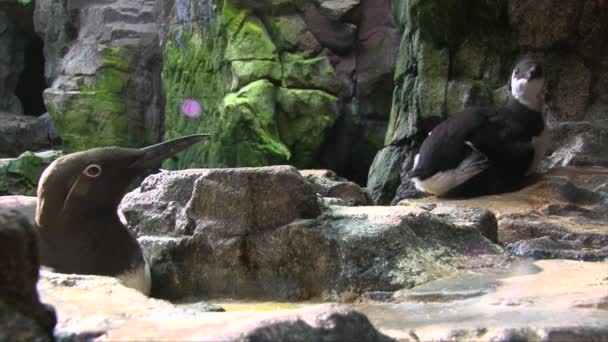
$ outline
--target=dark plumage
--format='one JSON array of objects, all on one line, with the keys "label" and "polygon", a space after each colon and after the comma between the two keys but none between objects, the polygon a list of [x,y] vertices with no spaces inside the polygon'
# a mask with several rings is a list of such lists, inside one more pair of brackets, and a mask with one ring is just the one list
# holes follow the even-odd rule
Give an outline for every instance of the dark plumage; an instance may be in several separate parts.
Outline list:
[{"label": "dark plumage", "polygon": [[42,264],[62,273],[90,274],[112,276],[119,278],[127,285],[146,293],[150,291],[150,275],[140,247],[135,239],[118,218],[117,207],[133,181],[151,169],[159,166],[161,161],[209,136],[203,134],[179,138],[144,148],[136,149],[117,147],[97,148],[67,155],[58,159],[48,166],[41,177],[38,188],[38,200],[36,212],[36,221],[40,234],[40,258]]},{"label": "dark plumage", "polygon": [[512,96],[505,106],[499,108],[471,107],[454,114],[434,128],[422,144],[413,169],[410,174],[419,189],[429,193],[444,196],[466,196],[500,192],[513,190],[522,183],[526,175],[533,171],[546,151],[547,138],[544,117],[540,111],[543,82],[542,70],[540,65],[526,58],[516,66],[512,74]]}]

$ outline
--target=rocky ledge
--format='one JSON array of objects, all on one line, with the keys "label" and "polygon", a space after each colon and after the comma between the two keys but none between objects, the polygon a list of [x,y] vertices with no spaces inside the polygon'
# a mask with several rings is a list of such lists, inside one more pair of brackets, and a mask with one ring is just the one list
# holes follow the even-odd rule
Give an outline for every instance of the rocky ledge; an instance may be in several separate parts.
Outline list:
[{"label": "rocky ledge", "polygon": [[401,201],[399,205],[410,206],[421,206],[428,209],[445,206],[456,206],[470,209],[475,208],[489,210],[495,214],[498,222],[498,241],[514,254],[539,259],[569,259],[591,261],[608,261],[608,169],[597,167],[565,167],[555,168],[531,181],[532,184],[517,192],[467,199],[448,200],[431,197],[422,199]]}]

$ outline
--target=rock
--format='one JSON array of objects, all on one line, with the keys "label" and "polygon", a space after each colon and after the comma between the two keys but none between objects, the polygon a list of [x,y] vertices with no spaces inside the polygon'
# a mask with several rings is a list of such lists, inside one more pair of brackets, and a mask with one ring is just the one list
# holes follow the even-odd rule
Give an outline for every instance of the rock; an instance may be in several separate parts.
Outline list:
[{"label": "rock", "polygon": [[315,160],[318,160],[323,142],[328,131],[333,125],[340,114],[338,102],[338,98],[323,91],[303,89],[280,88],[277,99],[280,112],[278,119],[279,133],[285,143],[293,153],[293,159],[289,162],[298,167],[302,168],[313,164]]},{"label": "rock", "polygon": [[373,201],[370,196],[366,191],[356,184],[338,176],[330,170],[301,170],[300,172],[308,181],[312,183],[317,193],[324,197],[335,198],[342,200],[341,205],[351,205],[356,206],[373,205]]},{"label": "rock", "polygon": [[333,20],[338,20],[342,18],[346,14],[350,11],[352,11],[355,6],[359,5],[360,0],[325,0],[320,2],[320,8],[322,12]]},{"label": "rock", "polygon": [[161,173],[147,178],[140,188],[126,195],[120,207],[131,230],[136,233],[152,270],[154,295],[166,298],[180,298],[199,295],[215,298],[227,297],[284,300],[307,300],[314,299],[351,301],[368,291],[393,291],[425,282],[444,275],[458,268],[477,268],[484,254],[495,263],[504,261],[501,249],[482,236],[480,230],[490,231],[489,226],[475,227],[477,223],[465,224],[459,227],[421,209],[402,207],[327,207],[321,216],[315,188],[294,169],[289,167],[208,169]]},{"label": "rock", "polygon": [[381,205],[390,203],[395,194],[400,182],[400,172],[403,161],[403,153],[401,148],[394,146],[387,146],[378,153],[375,158],[370,169],[369,174],[367,187],[374,202]]},{"label": "rock", "polygon": [[116,145],[130,147],[147,145],[161,140],[163,132],[163,109],[164,101],[161,82],[161,50],[159,44],[159,32],[156,20],[159,10],[154,1],[133,2],[124,0],[108,3],[84,4],[86,3],[70,4],[66,1],[57,2],[46,0],[36,2],[35,19],[36,29],[45,42],[45,52],[47,56],[47,75],[54,82],[44,93],[45,104],[63,140],[66,153],[95,147]]},{"label": "rock", "polygon": [[532,184],[516,192],[468,199],[438,199],[434,197],[415,200],[405,200],[399,203],[407,205],[414,203],[420,205],[427,204],[456,205],[471,208],[483,208],[495,213],[498,224],[498,241],[506,246],[513,254],[541,259],[554,258],[601,261],[608,257],[608,200],[608,172],[603,168],[566,167],[553,169],[547,173],[537,177]]},{"label": "rock", "polygon": [[[379,330],[398,340],[444,341],[461,340],[504,341],[603,340],[608,336],[604,322],[607,314],[601,303],[606,303],[608,265],[604,263],[589,263],[564,260],[544,260],[532,264],[524,262],[502,270],[482,270],[474,272],[467,271],[401,292],[395,303],[365,303],[354,305],[355,309],[367,315]],[[576,312],[576,321],[572,320],[572,314]]]},{"label": "rock", "polygon": [[[97,276],[66,275],[43,271],[40,287],[41,296],[56,306],[60,317],[56,330],[57,337],[67,339],[91,339],[99,337],[104,340],[253,340],[351,340],[356,336],[371,341],[391,341],[387,336],[377,331],[365,316],[346,307],[339,307],[331,305],[308,305],[302,309],[276,310],[265,312],[216,312],[217,305],[202,302],[177,306],[167,302],[146,297],[136,291],[123,286],[113,278]],[[211,306],[213,311],[205,310]]]},{"label": "rock", "polygon": [[53,340],[53,329],[55,325],[55,314],[52,307],[42,304],[39,299],[36,287],[39,267],[36,231],[30,220],[18,205],[2,200],[0,204],[0,315],[0,340],[24,340],[47,341]]},{"label": "rock", "polygon": [[232,81],[231,90],[238,90],[253,82],[263,79],[277,82],[281,80],[281,64],[275,61],[261,60],[239,60],[231,62],[232,70]]},{"label": "rock", "polygon": [[222,140],[226,141],[226,146],[221,151],[228,150],[232,153],[219,157],[224,159],[227,165],[261,166],[271,164],[285,164],[291,157],[290,149],[279,139],[280,133],[277,125],[278,117],[274,104],[276,100],[276,87],[267,80],[257,80],[242,88],[238,92],[227,94],[220,105],[220,110],[223,120],[223,128],[219,135]]},{"label": "rock", "polygon": [[35,195],[39,178],[46,167],[53,161],[63,155],[63,151],[55,151],[52,150],[48,151],[35,153],[29,152],[25,152],[17,158],[7,159],[0,159],[0,194],[6,195],[10,194],[17,195]]},{"label": "rock", "polygon": [[37,203],[37,197],[33,196],[25,196],[17,195],[13,196],[7,195],[9,196],[0,196],[0,207],[9,208],[13,211],[18,212],[20,216],[22,216],[27,219],[31,226],[35,227],[35,214]]},{"label": "rock", "polygon": [[309,88],[322,90],[334,95],[338,95],[341,87],[341,83],[336,77],[335,71],[328,58],[324,57],[306,58],[301,55],[290,54],[286,54],[282,57],[283,61],[283,81],[282,86],[286,88]]},{"label": "rock", "polygon": [[505,247],[514,254],[519,256],[530,257],[536,259],[567,259],[589,261],[604,261],[608,260],[608,242],[605,246],[598,248],[586,248],[582,240],[559,240],[550,236],[542,236],[544,237],[522,240],[509,244]]},{"label": "rock", "polygon": [[4,112],[0,112],[0,157],[7,158],[13,158],[25,151],[33,151],[33,152],[55,148],[60,145],[61,140],[51,118],[48,113],[39,117],[11,114]]}]

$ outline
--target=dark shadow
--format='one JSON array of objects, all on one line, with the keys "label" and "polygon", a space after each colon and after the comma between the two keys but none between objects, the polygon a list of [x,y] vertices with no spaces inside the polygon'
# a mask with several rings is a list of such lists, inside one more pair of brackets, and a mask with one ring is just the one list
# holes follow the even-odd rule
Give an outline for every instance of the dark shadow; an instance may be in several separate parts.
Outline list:
[{"label": "dark shadow", "polygon": [[43,98],[43,92],[47,87],[44,72],[45,63],[43,51],[43,42],[37,35],[32,35],[25,51],[24,58],[25,65],[24,69],[20,75],[15,92],[16,96],[20,99],[23,109],[25,115],[34,116],[39,116],[47,112]]}]

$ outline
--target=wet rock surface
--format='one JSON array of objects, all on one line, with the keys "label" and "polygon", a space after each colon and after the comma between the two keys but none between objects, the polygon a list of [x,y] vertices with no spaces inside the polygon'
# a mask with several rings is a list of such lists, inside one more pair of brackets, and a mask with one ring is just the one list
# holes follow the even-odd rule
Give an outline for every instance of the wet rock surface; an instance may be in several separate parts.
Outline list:
[{"label": "wet rock surface", "polygon": [[608,329],[604,326],[608,316],[606,307],[608,284],[608,264],[560,260],[545,260],[532,263],[514,264],[512,268],[503,271],[465,272],[397,293],[391,299],[394,303],[367,303],[353,306],[366,314],[379,330],[399,340],[411,341],[462,340],[506,341],[603,340],[608,338]]},{"label": "wet rock surface", "polygon": [[[147,178],[140,188],[126,195],[120,208],[131,230],[136,233],[151,266],[153,277],[153,294],[167,298],[179,298],[199,295],[215,298],[227,297],[284,300],[306,300],[313,299],[351,301],[367,292],[396,290],[417,285],[442,276],[458,269],[488,267],[506,262],[502,249],[488,240],[496,236],[496,222],[482,214],[456,226],[440,216],[416,207],[369,207],[321,206],[314,187],[294,167],[276,167],[233,169],[205,169],[161,173]],[[438,213],[447,217],[454,214],[438,208]]]},{"label": "wet rock surface", "polygon": [[55,313],[52,308],[40,302],[36,288],[39,268],[36,231],[30,219],[28,210],[23,210],[22,202],[3,200],[0,196],[0,340],[18,340],[51,341],[55,320]]},{"label": "wet rock surface", "polygon": [[596,261],[604,261],[608,256],[608,170],[600,167],[566,167],[553,169],[531,180],[532,184],[516,192],[468,199],[457,199],[449,200],[432,197],[416,200],[405,200],[399,203],[406,205],[418,204],[431,205],[442,204],[463,206],[471,208],[483,208],[495,213],[498,223],[498,241],[503,244],[514,254],[540,259],[555,258]]},{"label": "wet rock surface", "polygon": [[54,305],[58,313],[57,337],[98,338],[102,340],[258,340],[368,340],[372,341],[485,340],[507,341],[515,339],[524,341],[585,340],[604,340],[608,335],[605,325],[608,314],[608,264],[558,260],[544,260],[533,263],[526,262],[514,263],[503,269],[464,270],[449,277],[397,292],[380,301],[373,300],[347,305],[304,303],[286,303],[217,301],[214,306],[226,307],[226,312],[204,312],[193,310],[193,306],[207,307],[209,303],[201,302],[175,305],[162,300],[147,298],[134,290],[124,287],[114,279],[105,277],[64,275],[43,271],[39,287],[42,299]]},{"label": "wet rock surface", "polygon": [[217,312],[222,309],[216,305],[203,302],[175,305],[165,301],[148,298],[136,291],[123,286],[114,278],[95,276],[67,275],[43,271],[39,289],[43,299],[56,306],[59,318],[56,333],[57,338],[116,340],[265,340],[353,340],[363,338],[370,341],[390,341],[391,339],[376,330],[365,316],[344,306],[324,305],[310,305],[300,309],[263,311]]}]

